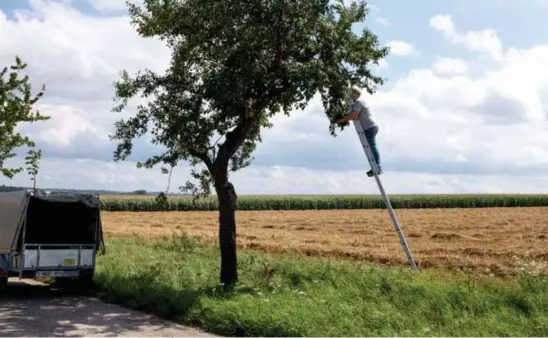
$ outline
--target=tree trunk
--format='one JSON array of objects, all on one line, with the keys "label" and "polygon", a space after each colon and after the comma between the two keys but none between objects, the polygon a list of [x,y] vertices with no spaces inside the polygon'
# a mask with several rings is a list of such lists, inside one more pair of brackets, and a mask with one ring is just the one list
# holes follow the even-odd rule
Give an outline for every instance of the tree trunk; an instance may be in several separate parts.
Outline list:
[{"label": "tree trunk", "polygon": [[221,257],[220,282],[229,288],[234,286],[238,282],[237,263],[236,240],[236,228],[235,213],[237,197],[234,187],[230,182],[226,181],[216,189],[219,205],[219,238]]}]

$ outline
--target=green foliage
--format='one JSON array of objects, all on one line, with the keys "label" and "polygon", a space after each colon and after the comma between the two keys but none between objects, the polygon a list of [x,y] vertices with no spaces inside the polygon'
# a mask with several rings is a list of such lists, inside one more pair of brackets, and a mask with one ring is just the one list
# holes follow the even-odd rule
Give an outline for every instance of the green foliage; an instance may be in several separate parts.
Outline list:
[{"label": "green foliage", "polygon": [[216,248],[207,246],[190,237],[175,237],[161,240],[111,238],[108,242],[109,254],[99,257],[95,280],[100,298],[207,330],[223,336],[502,336],[548,336],[548,276],[533,276],[525,274],[513,280],[504,281],[496,278],[434,271],[424,271],[418,274],[408,269],[383,268],[360,262],[348,262],[315,258],[273,256],[247,251],[240,253],[240,284],[231,292],[226,292],[217,284],[218,257]]},{"label": "green foliage", "polygon": [[[136,95],[147,99],[148,103],[138,106],[133,117],[116,122],[116,131],[111,137],[119,142],[114,155],[115,160],[125,160],[131,153],[134,139],[152,133],[152,143],[166,150],[138,164],[138,167],[151,168],[160,163],[172,166],[181,161],[188,161],[193,169],[192,174],[193,180],[181,188],[198,196],[210,195],[211,183],[224,184],[229,171],[236,171],[249,165],[252,159],[252,153],[261,139],[261,128],[271,128],[270,118],[281,112],[288,115],[294,109],[304,109],[313,97],[319,92],[328,120],[332,121],[345,111],[350,85],[357,85],[372,93],[384,80],[368,71],[371,64],[376,64],[388,54],[388,48],[378,46],[377,37],[366,28],[357,36],[352,30],[354,24],[365,20],[367,13],[366,2],[357,2],[322,0],[268,0],[251,2],[242,0],[146,0],[142,6],[128,4],[132,22],[141,36],[161,38],[172,51],[171,63],[163,75],[145,69],[132,76],[124,70],[115,86],[115,112],[122,112]],[[330,132],[335,136],[335,128],[330,124]]]},{"label": "green foliage", "polygon": [[42,151],[40,150],[37,151],[33,149],[31,149],[28,154],[25,158],[25,163],[27,167],[27,172],[33,182],[33,188],[36,188],[36,179],[38,174],[39,168],[39,162],[41,158],[42,154]]},{"label": "green foliage", "polygon": [[[23,122],[32,123],[38,121],[48,120],[51,117],[42,115],[37,111],[33,112],[33,105],[44,95],[45,85],[33,98],[32,89],[28,75],[21,77],[21,73],[28,66],[18,57],[16,57],[14,66],[4,67],[0,72],[0,172],[6,177],[11,179],[17,174],[23,171],[24,167],[10,168],[5,167],[5,161],[16,156],[14,149],[24,146],[31,148],[35,148],[35,143],[29,138],[16,131],[16,127]],[[27,163],[27,171],[32,175],[38,172],[38,161],[41,156],[41,152],[30,149],[28,155],[25,159]]]},{"label": "green foliage", "polygon": [[[430,208],[475,208],[498,207],[535,207],[548,206],[548,195],[395,195],[390,197],[391,204],[395,208],[403,209]],[[286,196],[260,197],[243,195],[238,198],[238,210],[321,210],[344,209],[384,209],[385,205],[381,197],[368,195],[357,196],[306,196],[302,197]],[[217,198],[209,198],[195,200],[188,198],[168,198],[159,205],[154,199],[138,198],[134,199],[128,198],[110,198],[102,199],[101,204],[102,209],[106,211],[213,211],[218,209]]]},{"label": "green foliage", "polygon": [[161,211],[165,211],[168,210],[169,206],[168,198],[167,197],[165,193],[161,192],[154,198],[156,199],[154,199],[156,206],[157,209],[158,207]]}]

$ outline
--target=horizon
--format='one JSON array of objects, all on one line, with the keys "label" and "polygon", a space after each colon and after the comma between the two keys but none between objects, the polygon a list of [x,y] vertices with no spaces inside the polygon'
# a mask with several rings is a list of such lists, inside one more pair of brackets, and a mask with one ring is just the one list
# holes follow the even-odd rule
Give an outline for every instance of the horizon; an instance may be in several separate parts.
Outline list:
[{"label": "horizon", "polygon": [[[142,189],[126,191],[119,191],[95,189],[62,188],[51,188],[35,187],[39,190],[59,190],[83,192],[93,192],[102,195],[138,196],[150,196],[152,197],[164,191],[148,191],[144,194],[135,193]],[[469,195],[478,196],[519,196],[528,195],[535,196],[548,195],[548,193],[466,193],[438,193],[434,194],[430,193],[407,193],[405,194],[388,194],[388,196],[465,196]],[[280,194],[255,194],[250,193],[246,194],[237,194],[240,196],[255,196],[260,197],[262,196],[269,197],[267,196],[278,197],[276,196],[285,197],[295,196],[300,197],[323,196],[339,196],[343,197],[347,196],[352,197],[360,196],[369,197],[378,196],[380,199],[381,195],[377,193],[365,194],[347,194],[343,193],[321,194],[300,194],[296,193]],[[32,187],[16,186],[11,186],[3,184],[0,187],[0,193],[5,192],[18,190],[33,189]],[[185,196],[190,197],[193,195],[186,193],[168,192],[166,196]],[[214,192],[208,197],[216,196]]]}]

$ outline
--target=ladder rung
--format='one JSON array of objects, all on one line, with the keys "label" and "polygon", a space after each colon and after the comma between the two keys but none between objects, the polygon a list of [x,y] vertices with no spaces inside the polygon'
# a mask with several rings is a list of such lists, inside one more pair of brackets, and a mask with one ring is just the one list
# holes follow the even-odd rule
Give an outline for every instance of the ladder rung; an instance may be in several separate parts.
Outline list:
[{"label": "ladder rung", "polygon": [[379,177],[379,169],[377,164],[373,156],[371,148],[365,136],[365,133],[361,126],[359,120],[353,120],[354,124],[363,149],[369,162],[381,194],[388,211],[394,227],[397,233],[404,251],[407,257],[409,264],[413,269],[418,270],[418,268],[412,255],[406,240],[401,229],[399,222],[396,216],[387,194],[386,193]]}]

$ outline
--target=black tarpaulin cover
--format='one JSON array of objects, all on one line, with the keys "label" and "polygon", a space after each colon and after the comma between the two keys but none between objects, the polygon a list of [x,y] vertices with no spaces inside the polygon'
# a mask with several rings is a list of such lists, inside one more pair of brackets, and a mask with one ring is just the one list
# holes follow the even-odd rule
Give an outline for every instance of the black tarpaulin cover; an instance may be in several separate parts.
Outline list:
[{"label": "black tarpaulin cover", "polygon": [[[15,249],[26,210],[29,223],[27,227],[32,224],[32,229],[26,236],[26,243],[30,240],[47,243],[70,241],[76,241],[70,244],[85,244],[92,243],[96,240],[95,231],[101,231],[100,212],[100,202],[98,196],[74,192],[36,190],[35,192],[28,190],[17,191],[0,193],[0,253],[8,253]],[[63,239],[63,235],[70,238]]]}]

